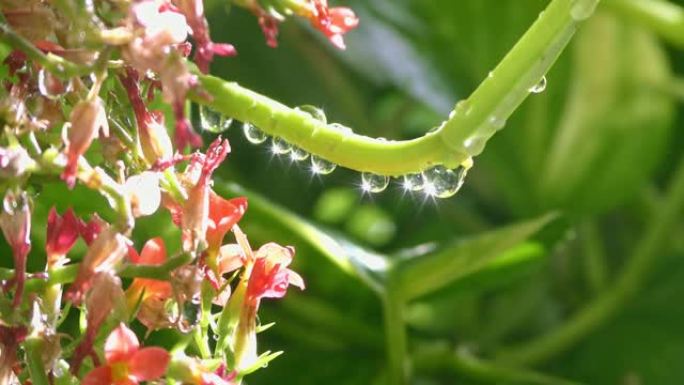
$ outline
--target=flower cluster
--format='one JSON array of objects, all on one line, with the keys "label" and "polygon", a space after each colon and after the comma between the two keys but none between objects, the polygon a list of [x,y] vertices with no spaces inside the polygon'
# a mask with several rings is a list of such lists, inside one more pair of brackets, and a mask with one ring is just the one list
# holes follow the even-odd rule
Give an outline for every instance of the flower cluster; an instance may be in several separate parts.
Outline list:
[{"label": "flower cluster", "polygon": [[[227,139],[217,138],[202,152],[202,137],[191,128],[188,94],[203,95],[197,74],[207,72],[215,56],[233,56],[237,52],[231,44],[212,42],[202,0],[77,1],[0,0],[3,36],[9,36],[14,49],[4,58],[0,92],[0,177],[1,193],[0,228],[12,253],[13,269],[0,269],[0,384],[43,383],[45,375],[49,383],[132,384],[159,380],[201,385],[239,384],[244,376],[263,366],[278,354],[257,354],[257,315],[262,298],[283,298],[290,284],[304,289],[303,279],[289,267],[295,254],[293,247],[267,243],[254,251],[238,224],[247,211],[248,201],[243,197],[225,197],[214,188],[214,175],[232,150]],[[359,23],[349,8],[329,7],[326,0],[272,1],[280,10],[250,0],[235,2],[255,12],[271,46],[276,46],[278,24],[284,15],[295,14],[306,18],[338,48],[344,48],[343,35]],[[88,188],[102,196],[113,210],[101,213],[87,212],[88,204],[57,208],[39,193],[46,183],[63,183],[76,197]],[[150,239],[138,239],[136,220],[148,216],[171,222]],[[161,347],[148,344],[138,336],[169,328],[177,330],[178,340]],[[63,320],[80,314],[80,328]]]}]

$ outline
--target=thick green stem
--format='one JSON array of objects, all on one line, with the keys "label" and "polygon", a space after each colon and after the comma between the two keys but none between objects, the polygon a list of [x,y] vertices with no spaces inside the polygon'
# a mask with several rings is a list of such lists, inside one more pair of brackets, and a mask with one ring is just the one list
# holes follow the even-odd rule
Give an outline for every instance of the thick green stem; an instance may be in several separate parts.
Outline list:
[{"label": "thick green stem", "polygon": [[674,175],[666,196],[656,213],[645,228],[645,233],[636,246],[633,252],[614,285],[604,292],[560,327],[551,332],[523,345],[510,347],[500,353],[499,358],[504,361],[518,365],[525,365],[542,363],[557,354],[561,353],[599,327],[616,314],[640,288],[657,258],[662,245],[666,244],[671,233],[671,229],[675,226],[684,208],[684,158],[680,163]]},{"label": "thick green stem", "polygon": [[32,384],[37,385],[49,385],[50,383],[47,376],[47,372],[45,369],[42,358],[43,344],[43,340],[37,337],[29,336],[24,343],[24,348],[26,352],[26,357]]},{"label": "thick green stem", "polygon": [[200,94],[192,95],[193,100],[206,105],[230,117],[253,124],[269,134],[281,137],[305,150],[342,166],[356,170],[388,175],[398,175],[420,171],[437,164],[455,167],[481,152],[485,143],[498,129],[502,128],[505,121],[530,93],[529,89],[539,82],[574,34],[578,23],[590,16],[599,0],[553,0],[547,8],[502,61],[466,101],[460,102],[439,129],[416,139],[403,141],[386,141],[348,133],[332,125],[326,125],[304,112],[293,109],[232,82],[226,82],[216,77],[200,75],[200,80],[206,92],[212,96],[208,99]]},{"label": "thick green stem", "polygon": [[405,309],[406,303],[401,293],[401,289],[396,279],[393,279],[393,275],[389,273],[387,283],[386,290],[383,297],[385,332],[385,339],[387,354],[388,384],[393,385],[408,385],[410,378],[410,363],[408,358],[407,343],[407,337],[405,319]]},{"label": "thick green stem", "polygon": [[613,12],[642,25],[652,30],[671,43],[679,47],[684,47],[684,8],[676,4],[663,0],[605,0],[605,7]]}]

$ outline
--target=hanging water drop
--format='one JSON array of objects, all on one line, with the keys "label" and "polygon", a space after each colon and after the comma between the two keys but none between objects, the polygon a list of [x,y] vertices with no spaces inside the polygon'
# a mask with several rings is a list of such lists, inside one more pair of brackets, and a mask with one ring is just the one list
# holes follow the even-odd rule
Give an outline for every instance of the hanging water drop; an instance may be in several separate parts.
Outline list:
[{"label": "hanging water drop", "polygon": [[43,68],[38,73],[38,77],[37,81],[38,85],[38,89],[41,95],[51,100],[56,100],[63,94],[70,91],[71,85],[70,80],[65,83],[61,81],[55,76],[50,73]]},{"label": "hanging water drop", "polygon": [[463,184],[467,171],[466,167],[460,166],[454,170],[448,169],[440,165],[425,171],[425,177],[426,179],[424,189],[425,194],[437,198],[448,198],[454,195],[459,191]]},{"label": "hanging water drop", "polygon": [[364,191],[372,193],[377,193],[381,192],[385,190],[389,184],[389,177],[384,175],[380,175],[371,173],[362,173],[361,177],[362,181],[361,183],[361,187]]},{"label": "hanging water drop", "polygon": [[547,85],[547,80],[545,76],[542,76],[538,83],[537,83],[529,89],[529,92],[537,94],[541,93],[546,89]]},{"label": "hanging water drop", "polygon": [[295,108],[297,109],[308,114],[314,118],[315,119],[325,124],[327,124],[327,118],[324,111],[321,109],[315,106],[311,105],[303,105]]},{"label": "hanging water drop", "polygon": [[326,175],[331,173],[336,169],[336,164],[335,164],[317,156],[311,154],[311,163],[312,167],[311,169],[314,174],[322,175]]},{"label": "hanging water drop", "polygon": [[265,142],[269,138],[266,134],[258,128],[250,123],[246,122],[243,125],[243,131],[246,138],[250,143],[255,144],[260,144]]},{"label": "hanging water drop", "polygon": [[221,114],[203,105],[200,105],[199,110],[200,124],[203,130],[213,133],[219,134],[224,132],[229,129],[233,121],[232,119],[228,118]]},{"label": "hanging water drop", "polygon": [[425,185],[425,179],[423,173],[414,173],[412,174],[408,174],[403,177],[403,186],[406,191],[420,191],[424,189]]},{"label": "hanging water drop", "polygon": [[305,160],[309,157],[309,153],[302,149],[296,146],[292,146],[290,153],[290,158],[294,161],[301,161]]},{"label": "hanging water drop", "polygon": [[594,12],[599,1],[597,0],[575,0],[570,11],[571,17],[576,21],[581,21],[585,20],[591,16]]},{"label": "hanging water drop", "polygon": [[273,139],[272,137],[271,148],[271,152],[277,155],[283,155],[289,153],[292,149],[292,145],[280,137],[274,137]]}]

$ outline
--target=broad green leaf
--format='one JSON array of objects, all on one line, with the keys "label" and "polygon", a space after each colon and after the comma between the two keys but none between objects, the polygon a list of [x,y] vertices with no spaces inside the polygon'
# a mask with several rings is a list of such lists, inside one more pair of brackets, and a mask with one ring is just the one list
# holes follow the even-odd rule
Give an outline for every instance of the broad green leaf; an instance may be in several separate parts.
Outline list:
[{"label": "broad green leaf", "polygon": [[442,288],[447,285],[498,264],[505,264],[505,252],[524,241],[536,233],[557,216],[553,214],[547,214],[532,220],[504,227],[457,241],[453,244],[431,254],[398,261],[395,267],[404,297],[408,300],[428,294]]}]

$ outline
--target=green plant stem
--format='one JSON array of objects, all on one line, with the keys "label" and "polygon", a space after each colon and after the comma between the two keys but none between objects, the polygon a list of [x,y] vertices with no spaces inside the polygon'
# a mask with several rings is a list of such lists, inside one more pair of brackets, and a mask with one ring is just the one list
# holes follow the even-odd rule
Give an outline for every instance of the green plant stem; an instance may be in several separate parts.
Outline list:
[{"label": "green plant stem", "polygon": [[[440,164],[453,168],[481,152],[485,142],[497,131],[518,106],[529,94],[529,89],[541,80],[573,35],[579,22],[590,15],[598,0],[553,0],[546,9],[501,62],[465,102],[460,102],[439,129],[416,139],[403,141],[386,141],[348,133],[319,121],[304,112],[293,109],[232,82],[227,82],[212,76],[198,75],[204,89],[212,98],[197,92],[190,97],[195,101],[208,106],[232,118],[253,124],[269,134],[281,137],[305,150],[342,166],[360,171],[389,175],[397,175],[421,171],[433,165]],[[582,13],[575,12],[579,8],[589,10]]]},{"label": "green plant stem", "polygon": [[83,75],[90,72],[90,68],[80,66],[53,54],[45,54],[37,48],[30,42],[14,32],[5,21],[4,18],[0,18],[0,39],[16,49],[18,49],[28,56],[28,58],[40,64],[50,72],[63,78],[68,78],[74,76]]},{"label": "green plant stem", "polygon": [[405,308],[406,304],[401,293],[401,289],[397,281],[391,273],[388,276],[386,289],[383,298],[385,333],[386,331],[385,340],[387,355],[388,384],[393,385],[408,385],[410,377],[410,366],[407,349],[407,338],[405,320]]},{"label": "green plant stem", "polygon": [[640,288],[657,258],[662,246],[666,243],[684,208],[684,159],[682,159],[676,170],[663,201],[645,228],[645,233],[634,248],[630,257],[613,286],[607,289],[560,327],[530,342],[517,346],[510,347],[500,352],[498,358],[503,361],[518,365],[531,365],[543,363],[557,354],[561,353],[599,327],[616,314],[622,307]]},{"label": "green plant stem", "polygon": [[[172,271],[181,266],[189,263],[193,260],[189,254],[183,254],[179,256],[168,260],[163,265],[126,265],[119,271],[119,275],[124,278],[147,278],[161,280],[168,280]],[[48,285],[68,284],[74,281],[77,275],[80,264],[76,263],[54,269],[46,280],[43,276],[30,276],[26,281],[26,292],[33,292],[41,290]],[[10,279],[14,277],[14,269],[0,268],[0,280]]]},{"label": "green plant stem", "polygon": [[50,383],[47,377],[47,372],[44,367],[42,358],[43,344],[43,340],[34,336],[29,336],[23,344],[26,352],[26,357],[27,361],[32,384],[37,385],[49,385]]},{"label": "green plant stem", "polygon": [[579,232],[583,242],[583,246],[585,274],[588,286],[594,295],[598,295],[605,288],[608,277],[608,269],[605,252],[603,247],[599,229],[594,221],[588,221],[580,225]]},{"label": "green plant stem", "polygon": [[679,47],[684,47],[684,8],[671,2],[663,0],[605,0],[605,7],[611,11],[626,18],[642,25],[652,30],[671,43]]},{"label": "green plant stem", "polygon": [[439,345],[417,352],[414,357],[416,371],[431,374],[439,373],[465,377],[479,382],[515,384],[536,385],[577,385],[577,383],[563,379],[528,370],[504,366],[482,360],[463,350],[455,351],[445,345]]}]

